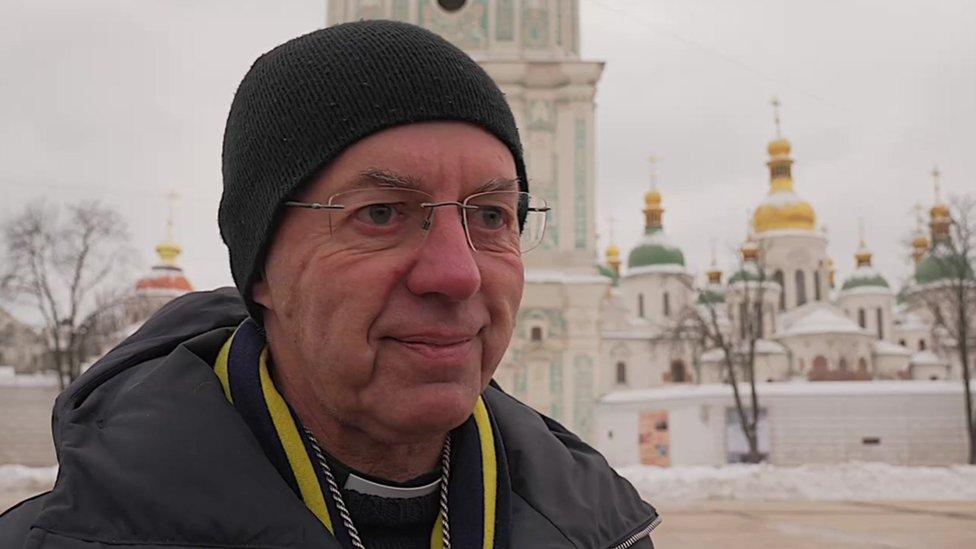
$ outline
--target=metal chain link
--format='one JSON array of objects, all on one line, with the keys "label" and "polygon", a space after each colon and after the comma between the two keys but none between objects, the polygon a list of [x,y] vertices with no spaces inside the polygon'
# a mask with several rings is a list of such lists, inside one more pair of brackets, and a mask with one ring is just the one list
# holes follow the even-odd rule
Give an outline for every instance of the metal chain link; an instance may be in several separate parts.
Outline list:
[{"label": "metal chain link", "polygon": [[[347,509],[331,469],[317,440],[307,427],[303,430],[308,437],[317,461],[325,476],[330,492],[355,549],[366,549]],[[448,488],[450,469],[450,434],[446,438],[442,453],[441,466],[442,470],[440,492],[440,518],[443,529],[443,549],[450,549],[450,539],[448,515]]]}]

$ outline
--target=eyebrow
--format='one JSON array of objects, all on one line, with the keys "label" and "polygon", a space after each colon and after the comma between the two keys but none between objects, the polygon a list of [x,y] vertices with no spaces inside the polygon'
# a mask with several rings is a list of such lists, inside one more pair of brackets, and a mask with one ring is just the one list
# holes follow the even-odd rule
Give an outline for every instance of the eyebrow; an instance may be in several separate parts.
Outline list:
[{"label": "eyebrow", "polygon": [[[358,177],[344,190],[373,186],[378,184],[383,187],[404,188],[423,191],[421,180],[413,176],[401,174],[387,170],[376,168],[369,168],[359,173]],[[471,194],[494,191],[518,190],[519,184],[519,178],[492,178],[476,188]]]},{"label": "eyebrow", "polygon": [[518,190],[519,180],[518,178],[494,178],[477,187],[471,194],[494,191],[503,191]]}]

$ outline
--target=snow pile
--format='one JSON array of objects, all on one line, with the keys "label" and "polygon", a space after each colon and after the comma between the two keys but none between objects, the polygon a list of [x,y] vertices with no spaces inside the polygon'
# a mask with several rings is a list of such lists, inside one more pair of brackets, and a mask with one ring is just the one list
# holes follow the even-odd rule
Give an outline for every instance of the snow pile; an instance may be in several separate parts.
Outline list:
[{"label": "snow pile", "polygon": [[812,464],[790,467],[767,465],[730,465],[721,467],[693,466],[666,468],[647,466],[632,466],[619,469],[620,474],[631,481],[645,499],[652,502],[670,503],[703,500],[808,501],[856,500],[865,501],[890,500],[915,501],[976,500],[976,466],[960,465],[945,467],[919,467],[897,466],[880,463],[854,463],[828,465]]},{"label": "snow pile", "polygon": [[27,493],[34,492],[38,493],[48,490],[53,486],[57,473],[57,466],[43,467],[31,467],[13,464],[2,464],[0,468],[0,493],[7,492],[22,492]]}]

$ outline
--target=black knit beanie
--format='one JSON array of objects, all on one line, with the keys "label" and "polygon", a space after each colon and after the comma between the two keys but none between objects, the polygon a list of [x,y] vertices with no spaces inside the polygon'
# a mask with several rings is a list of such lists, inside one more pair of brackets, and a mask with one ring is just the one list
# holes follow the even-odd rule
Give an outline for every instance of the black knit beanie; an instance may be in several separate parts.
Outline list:
[{"label": "black knit beanie", "polygon": [[233,278],[252,316],[260,322],[262,309],[251,300],[251,285],[258,279],[284,202],[350,145],[385,128],[415,122],[443,120],[465,121],[482,127],[507,145],[513,155],[522,190],[528,190],[520,140],[513,115],[501,91],[482,68],[461,50],[430,31],[409,24],[376,20],[347,23],[316,31],[285,43],[259,57],[240,83],[232,104],[225,129],[222,158],[223,192],[218,215],[221,235],[228,248]]}]

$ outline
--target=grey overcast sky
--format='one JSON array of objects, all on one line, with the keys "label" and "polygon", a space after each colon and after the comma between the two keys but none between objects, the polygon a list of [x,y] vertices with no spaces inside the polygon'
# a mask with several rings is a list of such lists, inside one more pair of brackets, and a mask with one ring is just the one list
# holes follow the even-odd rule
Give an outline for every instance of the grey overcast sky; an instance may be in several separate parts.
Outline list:
[{"label": "grey overcast sky", "polygon": [[[842,278],[852,267],[859,218],[863,217],[877,266],[894,282],[909,274],[902,243],[914,225],[914,201],[932,202],[932,164],[942,169],[944,194],[976,192],[976,6],[972,0],[581,0],[582,58],[607,62],[598,91],[598,192],[602,249],[606,242],[608,217],[614,215],[616,241],[626,252],[642,231],[641,196],[648,186],[648,154],[659,156],[659,188],[664,195],[666,229],[685,252],[688,265],[699,274],[706,268],[713,239],[724,267],[734,264],[729,249],[744,237],[746,212],[761,200],[767,189],[765,145],[773,133],[770,97],[780,96],[784,133],[794,144],[796,190],[816,208],[819,223],[829,226],[830,248]],[[220,146],[224,121],[235,87],[255,56],[292,37],[324,25],[324,0],[253,1],[233,0],[3,0],[0,13],[0,222],[39,196],[58,201],[97,198],[119,209],[128,220],[145,268],[154,261],[153,246],[164,236],[168,191],[177,190],[176,237],[184,247],[182,262],[195,287],[208,288],[232,282],[215,220],[220,191]]]}]

